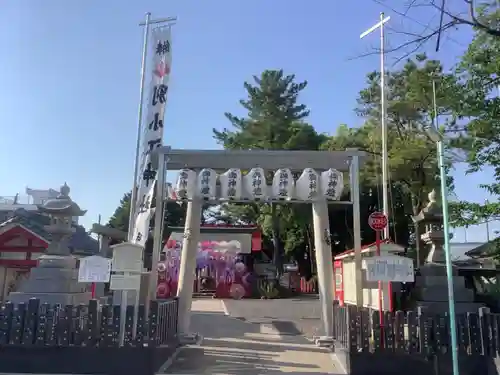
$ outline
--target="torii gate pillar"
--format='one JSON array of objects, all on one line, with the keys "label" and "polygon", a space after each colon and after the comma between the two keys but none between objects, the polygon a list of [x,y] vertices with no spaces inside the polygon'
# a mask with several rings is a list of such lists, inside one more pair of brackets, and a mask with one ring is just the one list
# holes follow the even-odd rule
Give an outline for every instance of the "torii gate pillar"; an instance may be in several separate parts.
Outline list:
[{"label": "torii gate pillar", "polygon": [[314,232],[314,240],[318,278],[318,284],[321,308],[323,330],[322,335],[325,341],[332,336],[333,330],[333,306],[335,295],[333,286],[334,282],[333,266],[329,225],[328,208],[326,200],[322,199],[312,203],[312,212]]},{"label": "torii gate pillar", "polygon": [[[168,146],[156,148],[151,162],[158,168],[158,186],[164,186],[167,166],[174,171],[189,168],[195,170],[206,168],[217,170],[226,170],[232,168],[247,170],[257,167],[273,171],[287,167],[293,171],[301,171],[307,168],[323,171],[332,168],[341,171],[348,171],[350,176],[351,200],[345,202],[339,201],[327,203],[353,205],[353,220],[356,278],[356,300],[358,306],[363,306],[361,253],[359,190],[359,166],[366,153],[353,149],[342,151],[281,151],[259,150],[184,150],[172,149]],[[329,340],[333,332],[333,306],[334,296],[333,285],[334,281],[330,240],[328,212],[326,200],[312,202],[318,280],[322,310],[323,338]],[[199,242],[202,200],[189,201],[186,220],[185,235],[182,248],[178,292],[179,303],[178,316],[178,328],[182,337],[192,337],[189,332],[193,282],[196,264],[197,247]],[[151,279],[152,286],[156,278],[155,268],[158,263],[161,250],[163,221],[163,205],[157,203],[164,201],[165,189],[157,189],[156,201],[157,209],[155,219],[154,242]]]},{"label": "torii gate pillar", "polygon": [[178,279],[177,298],[178,296],[178,329],[181,337],[189,337],[191,305],[192,305],[193,286],[195,277],[196,261],[198,245],[200,237],[200,226],[202,210],[202,201],[198,199],[188,202],[186,215],[184,236],[182,245],[181,260]]}]

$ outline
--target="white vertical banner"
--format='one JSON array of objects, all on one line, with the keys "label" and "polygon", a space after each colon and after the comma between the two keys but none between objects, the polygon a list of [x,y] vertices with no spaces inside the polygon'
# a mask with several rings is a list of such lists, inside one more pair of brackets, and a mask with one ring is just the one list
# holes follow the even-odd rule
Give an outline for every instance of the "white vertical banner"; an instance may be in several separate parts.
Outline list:
[{"label": "white vertical banner", "polygon": [[148,236],[149,226],[149,222],[151,215],[151,205],[154,195],[154,187],[157,177],[157,170],[151,166],[151,153],[156,148],[162,146],[163,140],[163,128],[164,116],[168,92],[172,58],[171,37],[171,26],[156,28],[152,30],[152,51],[151,78],[150,93],[147,104],[146,120],[144,128],[142,146],[142,153],[140,157],[137,199],[135,208],[136,216],[134,222],[134,226],[132,242],[139,244],[144,246]]},{"label": "white vertical banner", "polygon": [[150,207],[154,194],[156,182],[150,183],[148,192],[142,196],[138,196],[138,209],[136,217],[135,222],[133,233],[132,242],[139,245],[144,246],[148,238],[149,230],[149,225],[152,215],[153,211]]}]

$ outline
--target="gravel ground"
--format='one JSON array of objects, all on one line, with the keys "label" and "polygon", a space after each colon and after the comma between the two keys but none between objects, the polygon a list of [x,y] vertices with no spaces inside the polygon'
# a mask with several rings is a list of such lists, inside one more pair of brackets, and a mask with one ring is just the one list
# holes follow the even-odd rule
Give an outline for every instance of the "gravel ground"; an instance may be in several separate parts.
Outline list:
[{"label": "gravel ground", "polygon": [[302,334],[310,338],[318,333],[321,327],[319,298],[313,297],[299,297],[301,298],[265,300],[255,300],[251,299],[237,300],[228,299],[223,301],[230,316],[252,323],[269,324],[273,326],[283,334],[294,335]]}]

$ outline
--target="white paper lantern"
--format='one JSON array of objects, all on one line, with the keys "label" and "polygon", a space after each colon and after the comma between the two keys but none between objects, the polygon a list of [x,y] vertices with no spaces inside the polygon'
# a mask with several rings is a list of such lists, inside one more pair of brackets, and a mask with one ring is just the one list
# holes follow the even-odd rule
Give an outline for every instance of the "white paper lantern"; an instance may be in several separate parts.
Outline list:
[{"label": "white paper lantern", "polygon": [[240,170],[235,168],[231,168],[223,174],[219,176],[219,178],[221,189],[221,198],[231,200],[239,200],[242,196],[242,175]]},{"label": "white paper lantern", "polygon": [[244,184],[247,195],[249,199],[254,200],[261,200],[266,199],[267,195],[267,186],[264,169],[260,168],[252,168],[246,176],[244,176]]},{"label": "white paper lantern", "polygon": [[340,199],[344,186],[343,179],[343,175],[340,171],[333,169],[328,170],[321,173],[321,190],[323,195],[326,199],[331,200],[336,200]]},{"label": "white paper lantern", "polygon": [[179,173],[178,177],[175,191],[178,199],[184,199],[193,198],[196,187],[196,174],[193,170],[187,169],[182,169]]},{"label": "white paper lantern", "polygon": [[204,199],[214,199],[216,196],[216,191],[217,173],[213,169],[205,168],[200,171],[198,175],[197,183],[197,189],[196,194]]},{"label": "white paper lantern", "polygon": [[293,175],[290,169],[280,169],[275,172],[273,177],[272,186],[272,197],[277,199],[284,200],[291,200],[294,196],[295,184],[294,180]]},{"label": "white paper lantern", "polygon": [[320,179],[318,174],[315,170],[311,168],[306,168],[303,172],[297,181],[295,187],[295,193],[296,197],[300,200],[307,201],[312,201],[317,199],[320,192]]}]

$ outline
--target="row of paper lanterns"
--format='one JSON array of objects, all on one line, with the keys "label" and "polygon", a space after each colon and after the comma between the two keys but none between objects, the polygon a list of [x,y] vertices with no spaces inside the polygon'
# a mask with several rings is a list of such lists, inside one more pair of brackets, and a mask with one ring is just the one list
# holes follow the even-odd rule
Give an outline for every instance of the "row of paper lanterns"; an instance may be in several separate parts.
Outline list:
[{"label": "row of paper lanterns", "polygon": [[[183,169],[179,173],[175,190],[176,199],[191,199],[195,197],[206,199],[243,200],[258,200],[275,199],[290,200],[311,201],[323,198],[329,200],[338,200],[341,196],[344,187],[343,174],[335,169],[330,169],[319,173],[311,168],[305,169],[296,181],[290,169],[280,169],[275,172],[269,186],[266,180],[266,172],[261,168],[253,168],[245,175],[238,169],[233,168],[219,175],[212,169],[207,168],[198,172],[188,169]],[[220,196],[217,196],[217,184],[220,184]]]}]

